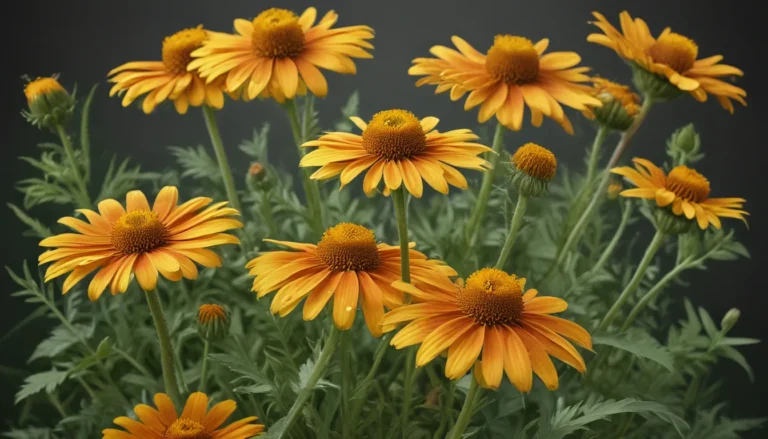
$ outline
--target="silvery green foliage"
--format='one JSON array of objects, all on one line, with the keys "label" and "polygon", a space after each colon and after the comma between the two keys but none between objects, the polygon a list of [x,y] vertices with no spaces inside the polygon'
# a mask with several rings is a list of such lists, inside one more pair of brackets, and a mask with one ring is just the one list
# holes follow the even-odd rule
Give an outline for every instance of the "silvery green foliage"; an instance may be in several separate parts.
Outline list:
[{"label": "silvery green foliage", "polygon": [[[640,438],[733,439],[762,426],[764,419],[739,418],[721,397],[728,380],[710,373],[721,362],[730,370],[742,368],[751,379],[753,373],[741,348],[759,341],[741,336],[732,316],[725,327],[696,303],[696,292],[685,289],[687,280],[712,264],[749,256],[731,231],[692,231],[669,241],[647,273],[631,306],[649,290],[659,294],[626,333],[616,329],[594,335],[595,353],[582,351],[589,371],[583,376],[559,363],[560,389],[550,392],[537,380],[531,393],[522,395],[505,379],[497,391],[484,391],[465,437],[525,439],[586,438]],[[243,265],[259,252],[276,249],[262,238],[309,242],[317,239],[307,225],[307,210],[295,188],[294,169],[282,169],[268,162],[270,126],[262,125],[239,148],[265,168],[257,183],[238,180],[244,206],[244,234],[252,245],[246,256],[235,246],[217,249],[225,261],[221,269],[201,269],[198,280],[173,283],[162,280],[158,286],[178,358],[179,384],[184,394],[198,389],[203,343],[195,329],[197,309],[201,303],[220,303],[231,311],[230,335],[210,348],[207,392],[213,401],[233,399],[239,404],[235,417],[258,416],[273,438],[282,430],[283,420],[314,365],[331,321],[328,309],[313,321],[303,322],[300,308],[283,318],[269,314],[270,295],[257,301]],[[3,435],[13,439],[54,439],[96,437],[118,416],[131,415],[136,403],[150,404],[155,393],[163,390],[156,335],[141,291],[134,283],[125,294],[87,301],[84,282],[62,297],[59,281],[44,284],[38,271],[21,261],[8,271],[20,288],[14,295],[34,307],[32,313],[0,341],[21,336],[28,324],[51,326],[50,335],[39,342],[25,371],[3,370],[17,385],[18,416]],[[282,437],[311,438],[372,437],[444,438],[461,409],[470,377],[453,384],[444,378],[442,356],[416,371],[408,425],[400,425],[406,355],[371,337],[360,314],[344,340],[351,358],[343,364],[336,355],[297,424]],[[563,269],[546,273],[555,256],[564,224],[572,220],[569,209],[580,194],[583,176],[562,167],[547,196],[531,200],[520,235],[506,269],[528,279],[527,286],[570,302],[565,317],[593,329],[626,283],[651,235],[643,203],[608,199],[586,231],[581,246],[567,256]],[[508,227],[517,195],[500,175],[492,194],[486,218],[474,248],[465,253],[463,226],[475,201],[475,192],[452,189],[449,196],[429,196],[409,202],[409,231],[419,250],[450,263],[464,278],[478,268],[494,264]],[[225,193],[208,145],[172,149],[178,165],[160,175],[131,170],[127,165],[114,166],[98,198],[117,197],[138,186],[154,188],[167,183],[179,184],[183,198],[204,194],[222,200]],[[340,192],[336,180],[321,185],[327,226],[344,220],[373,228],[379,241],[393,244],[398,240],[390,199],[363,196],[358,180]],[[53,172],[38,186],[26,184],[27,207],[47,203],[75,204],[52,188],[70,183],[54,146],[47,146],[41,159],[29,159]],[[50,218],[39,218],[13,205],[12,209],[38,239],[61,230]],[[299,100],[303,132],[311,137],[321,129],[311,100]],[[333,129],[352,130],[347,118],[357,114],[358,95],[353,93]],[[468,173],[471,188],[476,189],[480,174]],[[686,312],[682,319],[672,311],[682,303]],[[81,146],[79,157],[85,165],[87,157]],[[618,237],[619,222],[626,226]],[[595,264],[609,251],[601,266]],[[378,372],[369,373],[375,361]]]}]

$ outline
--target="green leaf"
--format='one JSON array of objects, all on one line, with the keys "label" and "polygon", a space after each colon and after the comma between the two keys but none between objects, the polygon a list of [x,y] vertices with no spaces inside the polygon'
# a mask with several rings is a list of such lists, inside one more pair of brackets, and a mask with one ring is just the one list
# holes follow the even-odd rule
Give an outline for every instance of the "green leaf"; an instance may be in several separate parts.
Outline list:
[{"label": "green leaf", "polygon": [[24,429],[13,429],[7,432],[2,433],[3,437],[11,439],[52,439],[54,438],[52,430],[48,428],[36,427],[29,427]]},{"label": "green leaf", "polygon": [[261,130],[254,129],[252,139],[243,141],[238,148],[257,161],[265,163],[268,163],[268,151],[267,147],[268,143],[268,136],[270,129],[269,123],[263,123]]},{"label": "green leaf", "polygon": [[714,339],[718,335],[720,331],[718,330],[716,325],[712,319],[709,314],[705,309],[700,307],[698,310],[700,318],[704,328],[707,333],[709,337]]},{"label": "green leaf", "polygon": [[15,403],[18,403],[30,396],[35,394],[43,390],[47,392],[51,392],[57,388],[67,377],[69,373],[68,371],[60,371],[55,369],[50,371],[38,373],[27,377],[15,397]]},{"label": "green leaf", "polygon": [[354,126],[349,119],[350,117],[359,115],[359,105],[360,101],[359,94],[356,90],[350,96],[341,110],[342,116],[340,120],[335,125],[335,131],[349,132],[352,131]]},{"label": "green leaf", "polygon": [[90,176],[90,144],[89,121],[90,111],[94,95],[99,84],[93,85],[83,105],[80,123],[80,148],[85,170],[85,180],[89,182]]},{"label": "green leaf", "polygon": [[19,220],[25,224],[30,227],[30,231],[33,236],[43,239],[53,235],[50,229],[37,219],[33,218],[27,214],[17,206],[11,203],[7,203],[7,206],[12,210]]},{"label": "green leaf", "polygon": [[752,338],[728,337],[718,340],[717,346],[736,346],[751,345],[756,344],[761,342],[761,340]]},{"label": "green leaf", "polygon": [[181,177],[205,178],[215,182],[221,181],[221,173],[219,172],[218,165],[214,159],[209,155],[206,148],[201,145],[194,147],[169,147],[172,153],[183,170]]},{"label": "green leaf", "polygon": [[735,362],[744,369],[748,376],[751,382],[754,382],[754,373],[751,367],[744,356],[734,348],[730,346],[719,346],[716,351],[718,354]]},{"label": "green leaf", "polygon": [[86,325],[76,324],[74,327],[76,332],[72,332],[67,326],[60,326],[54,329],[49,337],[43,341],[38,345],[28,361],[31,362],[39,358],[52,358],[63,352],[76,343],[80,341],[80,337],[87,340],[93,333],[94,328]]},{"label": "green leaf", "polygon": [[234,392],[242,394],[263,394],[271,392],[273,390],[273,386],[266,384],[254,384],[252,385],[243,386],[235,387],[233,390]]},{"label": "green leaf", "polygon": [[[310,358],[305,363],[300,366],[298,377],[298,382],[294,390],[298,393],[303,389],[307,387],[309,379],[312,374],[315,364],[314,360]],[[317,383],[313,389],[332,388],[338,388],[338,386],[326,380],[321,378]]]},{"label": "green leaf", "polygon": [[651,360],[659,364],[671,372],[674,371],[673,357],[667,348],[663,346],[654,338],[648,334],[638,329],[631,329],[625,333],[613,335],[599,335],[593,336],[593,344],[598,345],[608,345],[631,353],[639,357]]}]

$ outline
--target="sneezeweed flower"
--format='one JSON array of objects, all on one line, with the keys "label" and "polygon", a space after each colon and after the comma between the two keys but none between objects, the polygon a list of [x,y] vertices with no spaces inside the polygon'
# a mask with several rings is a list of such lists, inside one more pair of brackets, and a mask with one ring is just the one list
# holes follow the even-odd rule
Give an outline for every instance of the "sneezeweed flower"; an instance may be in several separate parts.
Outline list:
[{"label": "sneezeweed flower", "polygon": [[618,179],[612,179],[607,188],[608,198],[612,200],[616,200],[624,189],[622,182]]},{"label": "sneezeweed flower", "polygon": [[[623,176],[637,187],[622,191],[620,195],[626,197],[634,197],[653,200],[660,209],[670,206],[673,215],[679,217],[683,216],[688,220],[695,219],[700,229],[705,230],[711,224],[717,229],[721,228],[720,218],[735,218],[746,222],[745,217],[748,213],[742,209],[745,198],[710,198],[710,182],[702,175],[693,169],[683,165],[675,167],[667,174],[648,160],[634,157],[635,169],[628,167],[620,167],[612,169],[612,173]],[[665,213],[670,210],[664,209]]]},{"label": "sneezeweed flower", "polygon": [[196,72],[187,69],[191,59],[191,53],[202,46],[207,39],[210,32],[199,26],[195,28],[185,29],[165,38],[162,45],[162,61],[137,61],[125,63],[109,72],[109,81],[115,83],[110,92],[110,97],[116,94],[123,95],[122,106],[127,107],[139,97],[146,94],[142,104],[143,111],[148,114],[164,101],[169,100],[173,102],[178,113],[185,114],[189,106],[198,107],[204,104],[217,109],[222,108],[224,103],[223,88],[223,81],[214,81],[204,82]]},{"label": "sneezeweed flower", "polygon": [[512,185],[522,194],[526,196],[540,196],[547,193],[549,182],[554,178],[557,167],[557,161],[555,155],[548,149],[534,143],[528,143],[520,147],[511,157],[509,169],[509,177]]},{"label": "sneezeweed flower", "polygon": [[[287,315],[306,297],[303,314],[304,320],[313,320],[320,312],[333,296],[333,320],[338,328],[346,330],[352,327],[360,300],[366,324],[375,338],[382,334],[381,321],[385,306],[391,310],[403,304],[403,293],[392,287],[392,283],[400,278],[401,257],[399,247],[376,242],[373,231],[356,224],[341,223],[326,230],[318,245],[281,241],[265,240],[297,251],[272,251],[251,260],[246,267],[255,278],[252,289],[260,298],[276,290],[271,306],[272,312]],[[411,276],[416,286],[450,287],[451,283],[449,277],[457,274],[454,270],[438,261],[428,259],[423,253],[410,249]]]},{"label": "sneezeweed flower", "polygon": [[216,304],[204,304],[199,306],[197,322],[197,329],[200,336],[205,340],[209,342],[216,342],[222,340],[228,336],[231,322],[228,312],[223,306]]},{"label": "sneezeweed flower", "polygon": [[320,180],[340,176],[341,188],[347,184],[364,171],[368,170],[363,181],[363,191],[370,196],[384,180],[384,196],[403,186],[415,197],[421,197],[423,193],[422,179],[439,193],[448,194],[449,184],[462,189],[468,188],[467,180],[455,167],[484,171],[491,165],[477,155],[492,149],[480,144],[471,142],[479,138],[471,130],[463,129],[441,132],[434,129],[440,120],[434,117],[427,117],[420,120],[410,111],[396,109],[377,112],[368,124],[358,117],[349,118],[363,131],[362,135],[339,132],[328,133],[315,140],[304,143],[302,147],[319,147],[300,161],[302,167],[321,167],[310,178]]},{"label": "sneezeweed flower", "polygon": [[239,211],[225,206],[226,202],[215,203],[204,210],[213,200],[205,197],[197,197],[177,206],[178,192],[177,187],[167,186],[160,191],[151,207],[142,191],[135,190],[127,193],[125,209],[117,200],[107,199],[98,204],[98,212],[80,208],[78,212],[85,216],[88,222],[71,217],[63,217],[58,221],[78,233],[63,233],[40,241],[40,246],[56,248],[39,255],[40,264],[53,262],[46,271],[45,282],[70,272],[63,285],[64,294],[90,273],[99,270],[88,286],[88,297],[96,301],[108,286],[112,294],[125,292],[134,275],[142,289],[149,291],[156,289],[158,274],[172,281],[178,281],[182,278],[195,279],[199,273],[195,263],[208,267],[221,267],[221,258],[207,247],[225,244],[239,244],[238,238],[225,232],[243,225],[231,215],[239,215]]},{"label": "sneezeweed flower", "polygon": [[608,128],[620,131],[625,131],[631,126],[640,109],[640,99],[638,95],[632,91],[630,87],[601,78],[592,78],[593,87],[590,93],[604,104],[600,107],[588,107],[582,112],[586,117]]},{"label": "sneezeweed flower", "polygon": [[549,315],[566,310],[567,304],[563,299],[552,297],[537,297],[537,290],[530,289],[524,293],[525,280],[495,268],[484,268],[472,274],[463,286],[426,290],[401,282],[392,285],[412,295],[414,303],[400,307],[386,314],[382,322],[386,325],[410,322],[393,337],[391,344],[398,349],[421,343],[416,356],[416,367],[424,366],[447,349],[446,377],[453,380],[463,377],[482,355],[481,378],[477,383],[490,388],[498,388],[504,373],[520,392],[531,391],[533,371],[551,391],[558,387],[558,375],[549,356],[554,356],[582,373],[586,370],[584,360],[567,338],[586,349],[592,348],[590,335],[576,323]]},{"label": "sneezeweed flower", "polygon": [[697,60],[699,49],[693,40],[680,34],[672,32],[670,28],[665,28],[657,38],[653,37],[645,21],[639,18],[633,19],[626,10],[620,14],[621,32],[617,29],[601,14],[593,12],[598,21],[592,23],[602,30],[604,34],[590,34],[587,40],[612,49],[633,67],[635,83],[641,91],[656,99],[672,99],[685,91],[702,103],[706,101],[708,94],[714,95],[722,107],[733,113],[732,99],[746,106],[746,91],[718,78],[729,76],[743,76],[743,72],[738,68],[720,63],[724,56],[717,55]]},{"label": "sneezeweed flower", "polygon": [[276,8],[265,10],[252,20],[236,19],[234,23],[236,34],[212,32],[204,46],[193,53],[195,60],[188,66],[189,70],[198,70],[208,83],[224,76],[227,91],[239,93],[246,100],[251,100],[259,96],[272,97],[279,102],[294,98],[298,94],[305,94],[307,89],[319,97],[326,97],[328,87],[325,77],[318,67],[343,74],[354,74],[357,70],[352,58],[373,58],[366,50],[374,47],[367,41],[375,35],[370,27],[364,25],[332,28],[339,16],[331,10],[315,25],[317,10],[311,6],[299,16],[288,10]]},{"label": "sneezeweed flower", "polygon": [[237,407],[236,402],[232,400],[225,400],[215,405],[208,411],[209,399],[205,393],[195,392],[190,395],[180,416],[173,402],[169,396],[163,393],[155,394],[154,401],[156,408],[143,404],[137,405],[134,409],[138,421],[125,416],[115,418],[114,423],[126,430],[110,428],[103,430],[103,439],[243,439],[261,435],[264,431],[264,425],[254,423],[258,418],[254,416],[246,417],[221,428],[224,423],[235,411]]},{"label": "sneezeweed flower", "polygon": [[452,41],[459,51],[443,46],[434,46],[429,51],[438,58],[417,58],[409,71],[409,75],[426,76],[417,82],[417,86],[428,84],[437,85],[437,93],[450,90],[450,97],[454,101],[469,93],[464,105],[465,111],[480,105],[478,120],[483,123],[495,115],[499,122],[509,129],[516,131],[521,130],[525,105],[531,110],[531,123],[537,127],[541,125],[544,115],[558,122],[568,133],[573,133],[572,125],[563,110],[561,104],[581,111],[590,106],[600,106],[601,102],[588,93],[589,88],[581,83],[590,81],[590,77],[584,74],[590,68],[577,66],[582,59],[575,52],[556,52],[544,54],[550,40],[543,39],[535,43],[524,37],[508,35],[497,35],[487,54],[481,53],[460,37],[453,36]]},{"label": "sneezeweed flower", "polygon": [[44,127],[53,130],[58,126],[65,126],[71,117],[75,107],[75,98],[67,92],[64,88],[58,81],[58,75],[50,77],[43,77],[28,81],[24,88],[24,92],[28,105],[28,111],[21,111],[24,118],[33,125],[39,128]]}]

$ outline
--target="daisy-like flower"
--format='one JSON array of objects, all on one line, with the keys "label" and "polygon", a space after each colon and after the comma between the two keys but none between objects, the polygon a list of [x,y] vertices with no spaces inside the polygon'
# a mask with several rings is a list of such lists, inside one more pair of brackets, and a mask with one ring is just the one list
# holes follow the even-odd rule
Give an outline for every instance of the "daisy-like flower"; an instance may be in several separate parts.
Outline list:
[{"label": "daisy-like flower", "polygon": [[138,405],[133,409],[138,420],[123,416],[115,418],[114,423],[126,430],[109,428],[102,431],[104,439],[245,439],[260,435],[264,432],[264,425],[254,423],[258,418],[254,416],[241,419],[220,429],[224,423],[237,409],[236,401],[226,400],[215,405],[208,410],[209,400],[205,393],[195,392],[189,396],[180,416],[170,397],[163,393],[155,394],[154,401],[156,408],[143,404]]},{"label": "daisy-like flower", "polygon": [[590,93],[602,102],[603,106],[594,108],[590,106],[582,112],[588,119],[595,120],[600,124],[616,130],[624,131],[632,125],[635,117],[640,112],[640,99],[638,95],[632,91],[630,87],[610,81],[606,79],[596,77],[592,79],[593,87]]},{"label": "daisy-like flower", "polygon": [[162,61],[134,61],[119,66],[109,72],[109,81],[115,84],[110,91],[110,96],[117,94],[123,95],[122,106],[127,107],[139,97],[146,94],[142,104],[143,111],[149,114],[160,104],[167,100],[173,101],[178,114],[185,114],[190,106],[197,107],[204,104],[217,109],[222,108],[224,103],[223,88],[223,80],[205,83],[196,72],[190,72],[187,68],[191,60],[191,53],[202,46],[210,33],[199,26],[195,28],[185,29],[165,38],[162,45]]},{"label": "daisy-like flower", "polygon": [[659,76],[681,91],[689,93],[700,102],[706,101],[708,94],[712,94],[725,109],[733,114],[734,108],[731,100],[735,100],[746,106],[746,91],[718,78],[728,76],[743,76],[743,72],[738,68],[720,63],[724,56],[718,55],[697,59],[699,48],[691,38],[672,32],[670,28],[665,28],[657,38],[653,37],[645,21],[639,18],[633,19],[626,10],[620,14],[621,32],[617,29],[601,14],[593,12],[598,21],[592,23],[602,30],[603,34],[590,34],[587,40],[612,49],[620,56],[645,71]]},{"label": "daisy-like flower", "polygon": [[479,137],[468,129],[459,129],[441,133],[434,129],[440,120],[432,116],[420,120],[411,112],[397,109],[383,111],[374,115],[368,124],[358,117],[351,117],[352,122],[363,131],[362,135],[339,132],[328,133],[315,140],[304,143],[302,147],[319,147],[302,158],[300,165],[304,167],[322,166],[310,178],[319,180],[327,179],[340,175],[341,187],[347,184],[364,171],[368,170],[363,181],[363,188],[366,194],[372,194],[384,179],[384,196],[403,186],[415,197],[421,197],[423,193],[422,179],[439,193],[447,194],[451,185],[464,189],[468,187],[466,179],[455,167],[486,171],[491,165],[477,155],[492,149],[474,142]]},{"label": "daisy-like flower", "polygon": [[344,74],[354,74],[357,70],[352,58],[373,58],[366,50],[374,47],[367,41],[375,35],[370,27],[361,25],[337,28],[332,28],[339,16],[331,10],[315,25],[317,10],[311,6],[299,16],[288,10],[276,8],[265,10],[252,20],[236,19],[234,23],[236,34],[212,32],[204,46],[193,53],[195,60],[188,66],[189,70],[198,70],[208,83],[225,76],[227,91],[240,93],[246,101],[261,96],[271,96],[279,102],[294,98],[298,94],[305,94],[307,87],[315,96],[324,97],[327,93],[327,82],[318,67]]},{"label": "daisy-like flower", "polygon": [[200,196],[177,206],[178,192],[176,187],[167,186],[160,191],[151,207],[143,193],[137,190],[129,192],[126,197],[126,208],[112,198],[98,203],[98,213],[88,209],[78,210],[89,222],[71,217],[61,218],[58,222],[72,228],[76,233],[64,233],[44,239],[39,244],[44,247],[55,247],[39,255],[40,264],[53,262],[46,271],[45,282],[70,272],[63,285],[64,294],[90,273],[99,270],[88,286],[88,297],[96,301],[108,286],[112,294],[125,292],[134,275],[142,289],[149,291],[156,289],[158,273],[173,282],[182,278],[195,279],[199,273],[195,263],[208,267],[221,267],[221,258],[207,247],[225,244],[239,244],[238,238],[225,232],[242,226],[241,222],[229,216],[240,214],[237,210],[226,207],[226,202],[216,203],[201,211],[214,200]]},{"label": "daisy-like flower", "polygon": [[[376,243],[373,231],[356,224],[341,223],[326,230],[318,245],[283,241],[265,240],[297,251],[271,251],[252,260],[246,266],[255,277],[252,289],[260,298],[273,291],[278,290],[271,304],[271,312],[286,316],[306,297],[303,312],[304,320],[312,320],[318,315],[333,296],[333,320],[338,328],[346,330],[352,327],[360,300],[366,324],[375,338],[382,335],[381,320],[384,314],[384,307],[392,309],[403,304],[403,293],[390,285],[401,277],[401,257],[399,247]],[[449,277],[457,274],[453,269],[439,261],[427,259],[424,254],[411,249],[409,254],[411,274],[414,284],[426,288],[452,286]]]},{"label": "daisy-like flower", "polygon": [[525,106],[530,109],[532,125],[539,127],[545,115],[558,122],[568,133],[573,133],[572,125],[562,109],[562,104],[581,111],[590,106],[600,106],[601,102],[588,93],[589,87],[581,84],[592,79],[584,74],[590,68],[577,66],[582,59],[575,52],[555,52],[544,54],[549,44],[549,39],[543,39],[535,43],[524,37],[508,35],[497,35],[487,54],[481,53],[460,37],[453,36],[452,41],[459,51],[443,46],[434,46],[429,51],[438,58],[417,58],[409,71],[409,75],[424,76],[415,85],[433,84],[437,86],[437,93],[450,90],[450,98],[456,101],[469,91],[464,107],[466,111],[480,105],[478,120],[483,123],[495,115],[499,122],[509,129],[516,131],[521,130]]},{"label": "daisy-like flower", "polygon": [[393,337],[391,344],[398,349],[421,343],[416,358],[417,368],[425,365],[447,350],[446,377],[453,380],[463,377],[482,355],[481,370],[475,376],[483,387],[496,388],[500,385],[503,373],[522,392],[530,391],[532,384],[532,373],[536,374],[551,391],[558,387],[558,376],[550,357],[554,356],[582,373],[586,370],[584,360],[568,339],[580,346],[591,350],[591,336],[580,326],[567,320],[549,315],[567,310],[567,303],[558,297],[539,297],[536,289],[530,289],[523,294],[525,280],[495,268],[484,268],[472,274],[463,286],[453,285],[449,288],[433,288],[428,291],[403,282],[395,282],[393,286],[412,295],[414,303],[400,307],[386,314],[383,320],[384,326],[410,322]]},{"label": "daisy-like flower", "polygon": [[635,169],[628,167],[620,167],[612,169],[612,173],[623,176],[637,187],[622,191],[620,195],[626,197],[633,197],[654,200],[659,207],[671,206],[672,213],[677,216],[684,215],[688,220],[696,219],[699,227],[703,230],[708,228],[710,224],[718,229],[722,228],[720,218],[735,218],[746,222],[745,217],[748,213],[742,209],[745,198],[710,198],[710,182],[702,175],[693,169],[683,165],[673,168],[668,174],[648,160],[634,157]]}]

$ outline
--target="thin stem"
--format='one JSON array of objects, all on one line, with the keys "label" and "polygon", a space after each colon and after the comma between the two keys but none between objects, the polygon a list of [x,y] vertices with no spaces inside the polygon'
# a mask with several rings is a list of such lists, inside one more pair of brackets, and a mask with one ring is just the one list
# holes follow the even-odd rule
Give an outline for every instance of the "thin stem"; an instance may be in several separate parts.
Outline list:
[{"label": "thin stem", "polygon": [[608,128],[602,125],[598,129],[590,152],[590,156],[587,169],[584,187],[590,187],[594,179],[600,154],[600,150],[603,143],[609,132]]},{"label": "thin stem", "polygon": [[97,397],[94,391],[82,377],[78,376],[75,376],[76,380],[80,383],[86,392],[92,400],[96,400],[98,398]]},{"label": "thin stem", "polygon": [[496,264],[496,269],[503,269],[504,266],[511,252],[513,246],[517,237],[517,233],[521,225],[528,202],[528,197],[522,193],[519,194],[517,202],[511,222],[510,229]]},{"label": "thin stem", "polygon": [[79,194],[77,194],[78,202],[81,208],[90,208],[91,204],[84,177],[76,160],[71,140],[61,124],[57,124],[56,129],[61,141],[64,151],[73,173],[78,188]]},{"label": "thin stem", "polygon": [[657,231],[654,236],[634,274],[628,284],[603,319],[597,329],[601,331],[606,329],[615,319],[623,306],[636,290],[640,284],[648,267],[652,261],[654,256],[660,248],[666,235],[660,231]]},{"label": "thin stem", "polygon": [[206,390],[207,379],[208,367],[208,358],[210,349],[210,345],[209,341],[205,340],[204,345],[201,362],[202,362],[201,369],[198,391],[204,393]]},{"label": "thin stem", "polygon": [[681,264],[676,265],[674,269],[669,272],[644,295],[631,311],[621,328],[621,332],[623,332],[630,328],[632,324],[640,313],[645,309],[650,302],[654,300],[669,282],[676,277],[683,271],[688,268],[688,259]]},{"label": "thin stem", "polygon": [[271,193],[264,191],[262,194],[262,201],[260,207],[260,212],[264,221],[266,224],[269,232],[269,236],[276,236],[278,231],[278,227],[273,214],[272,199]]},{"label": "thin stem", "polygon": [[232,207],[243,213],[242,207],[238,196],[231,168],[228,161],[216,119],[215,110],[204,104],[203,111],[205,121],[224,183],[228,199]]},{"label": "thin stem", "polygon": [[374,354],[374,359],[371,368],[366,376],[358,385],[359,387],[355,390],[354,395],[359,395],[360,401],[353,406],[352,411],[353,411],[350,423],[353,428],[356,426],[361,412],[365,404],[370,386],[375,380],[376,374],[385,354],[391,338],[391,332],[382,336]]},{"label": "thin stem", "polygon": [[446,428],[453,428],[453,405],[455,393],[455,381],[450,381],[448,387],[448,391],[445,404],[441,405],[441,419],[438,428],[433,435],[433,439],[440,439],[444,437],[443,434]]},{"label": "thin stem", "polygon": [[63,406],[58,398],[55,393],[51,392],[47,393],[49,400],[53,406],[54,406],[61,417],[61,418],[65,418],[68,416]]},{"label": "thin stem", "polygon": [[342,438],[352,438],[350,429],[354,427],[350,422],[351,418],[350,407],[352,386],[351,383],[352,374],[350,364],[350,331],[345,331],[341,336],[341,340],[339,344],[341,369],[341,401],[342,423]]},{"label": "thin stem", "polygon": [[329,335],[318,359],[310,375],[304,388],[301,389],[287,415],[286,415],[282,430],[277,433],[276,439],[283,438],[300,416],[303,408],[310,398],[315,387],[318,382],[324,375],[336,348],[342,331],[333,324]]},{"label": "thin stem", "polygon": [[475,239],[485,214],[495,178],[498,172],[498,165],[500,154],[503,149],[503,140],[505,129],[503,125],[499,123],[496,128],[492,146],[493,152],[488,153],[488,160],[492,167],[484,173],[482,182],[475,207],[466,225],[465,235],[467,242],[467,247],[471,248],[474,244]]},{"label": "thin stem", "polygon": [[402,437],[407,439],[407,426],[409,421],[410,407],[413,391],[413,387],[416,351],[415,347],[411,346],[408,350],[406,358],[403,387],[403,404],[401,414],[401,419]]},{"label": "thin stem", "polygon": [[469,424],[474,411],[475,401],[479,386],[476,380],[473,376],[471,379],[471,384],[467,394],[461,411],[454,427],[449,433],[446,439],[460,439]]},{"label": "thin stem", "polygon": [[180,403],[181,399],[175,374],[175,368],[174,353],[167,323],[165,316],[163,312],[162,305],[156,290],[146,291],[147,302],[157,331],[161,350],[161,361],[164,383],[166,392],[175,403]]},{"label": "thin stem", "polygon": [[402,186],[390,194],[393,201],[397,224],[399,239],[401,258],[401,272],[402,282],[410,283],[409,239],[408,237],[407,214],[407,210],[405,198],[405,192]]},{"label": "thin stem", "polygon": [[129,354],[121,349],[113,346],[112,351],[116,353],[129,363],[140,372],[147,377],[154,378],[151,372],[138,362]]},{"label": "thin stem", "polygon": [[598,272],[605,265],[612,255],[621,239],[628,223],[628,221],[631,216],[632,209],[628,202],[621,204],[622,208],[622,216],[619,224],[611,240],[602,253],[600,257],[589,273],[593,274]]}]

